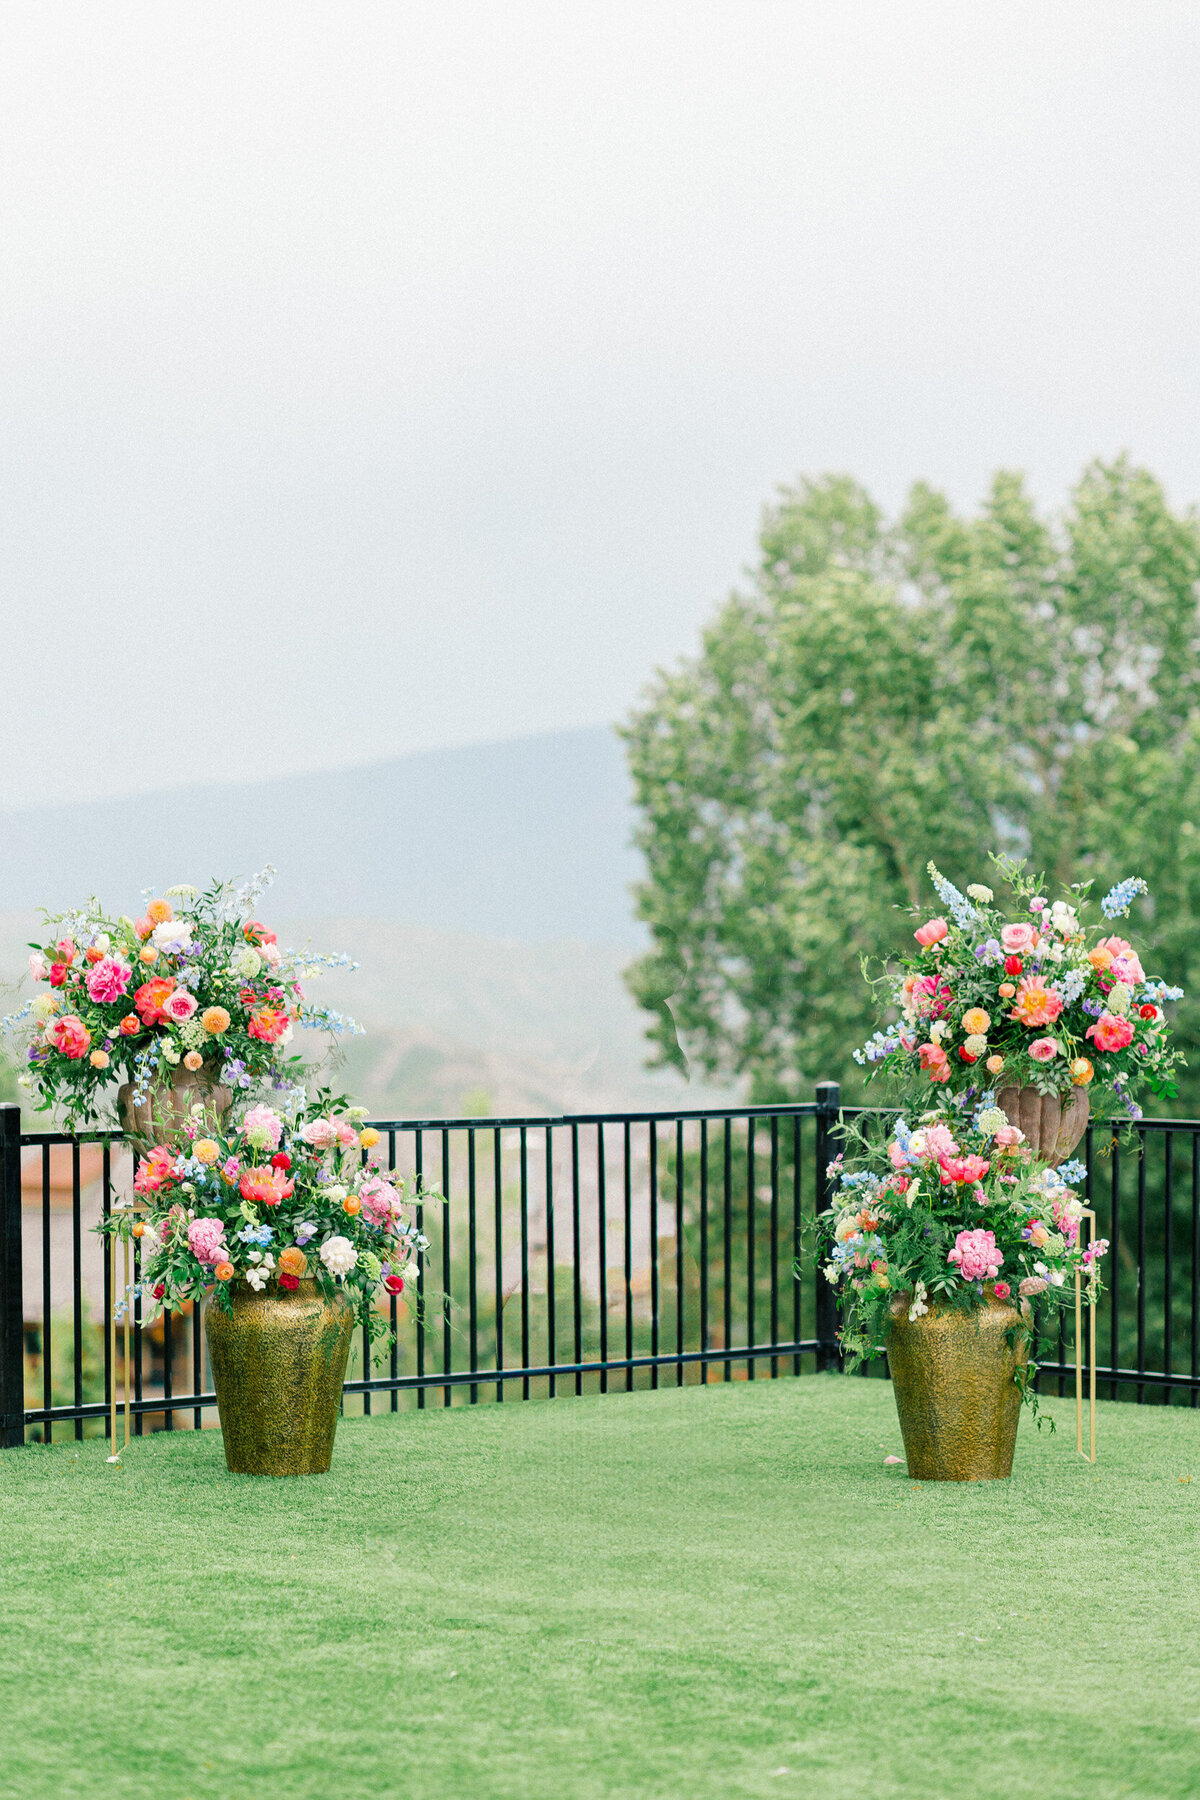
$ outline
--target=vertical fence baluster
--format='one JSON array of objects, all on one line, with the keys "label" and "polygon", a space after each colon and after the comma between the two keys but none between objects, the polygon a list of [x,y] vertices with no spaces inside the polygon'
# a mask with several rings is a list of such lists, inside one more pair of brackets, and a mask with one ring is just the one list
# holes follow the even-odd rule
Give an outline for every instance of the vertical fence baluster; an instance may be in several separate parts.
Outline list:
[{"label": "vertical fence baluster", "polygon": [[[724,1337],[723,1348],[727,1351],[731,1348],[732,1332],[732,1120],[727,1116],[724,1121],[723,1166],[723,1327]],[[732,1381],[732,1361],[725,1359],[723,1380],[727,1382]]]},{"label": "vertical fence baluster", "polygon": [[[390,1378],[394,1385],[399,1378],[399,1317],[397,1296],[391,1295],[389,1307],[389,1319],[391,1338],[389,1364]],[[387,1135],[389,1174],[394,1177],[396,1170],[396,1133],[390,1129]],[[419,1378],[424,1372],[424,1352],[423,1335],[418,1321],[417,1372]],[[398,1412],[399,1398],[397,1387],[393,1385],[389,1396],[389,1411]],[[413,1210],[417,1230],[421,1229],[424,1211],[418,1202]],[[423,1403],[424,1390],[418,1385],[418,1407]],[[418,1280],[418,1314],[422,1285],[420,1274]]]},{"label": "vertical fence baluster", "polygon": [[[521,1365],[525,1370],[530,1367],[529,1265],[528,1240],[528,1195],[527,1128],[523,1125],[520,1129],[520,1242],[522,1297],[521,1318]],[[527,1374],[522,1380],[522,1398],[530,1398],[530,1382]]]},{"label": "vertical fence baluster", "polygon": [[[792,1210],[793,1300],[792,1311],[794,1344],[802,1341],[803,1310],[802,1213],[802,1119],[797,1114],[793,1120],[793,1203]],[[793,1358],[793,1375],[800,1376],[802,1367],[801,1357],[798,1351]]]},{"label": "vertical fence baluster", "polygon": [[[1119,1258],[1120,1238],[1119,1145],[1110,1128],[1110,1249],[1108,1260],[1111,1286],[1110,1337],[1110,1366],[1115,1372],[1120,1366],[1120,1323],[1119,1312],[1120,1266]],[[1116,1400],[1119,1395],[1119,1384],[1114,1374],[1110,1387],[1110,1398]]]},{"label": "vertical fence baluster", "polygon": [[624,1333],[625,1355],[625,1389],[630,1392],[634,1386],[633,1353],[632,1252],[632,1181],[631,1122],[626,1118],[623,1127],[624,1264]]},{"label": "vertical fence baluster", "polygon": [[21,1108],[13,1102],[0,1104],[0,1415],[0,1447],[14,1447],[25,1443],[23,1279],[21,1193]]},{"label": "vertical fence baluster", "polygon": [[1192,1209],[1191,1232],[1191,1301],[1190,1370],[1192,1381],[1190,1400],[1193,1409],[1200,1403],[1200,1132],[1192,1131]]},{"label": "vertical fence baluster", "polygon": [[[770,1187],[770,1257],[769,1262],[770,1284],[770,1340],[773,1345],[779,1342],[778,1226],[779,1202],[779,1119],[776,1114],[771,1120]],[[778,1378],[779,1358],[772,1355],[770,1367],[772,1379]]]},{"label": "vertical fence baluster", "polygon": [[[494,1238],[494,1287],[496,1362],[497,1371],[502,1371],[505,1365],[504,1350],[504,1310],[502,1228],[502,1145],[500,1128],[493,1128]],[[504,1398],[504,1383],[498,1379],[496,1383],[496,1400],[501,1403]]]},{"label": "vertical fence baluster", "polygon": [[573,1339],[574,1360],[576,1368],[574,1384],[576,1397],[582,1394],[582,1375],[578,1366],[582,1361],[582,1293],[579,1130],[577,1122],[571,1125],[572,1210]]},{"label": "vertical fence baluster", "polygon": [[[553,1128],[548,1122],[545,1128],[545,1158],[544,1191],[547,1275],[547,1321],[546,1328],[547,1350],[547,1366],[554,1370],[557,1358],[556,1317],[556,1262],[554,1226]],[[549,1397],[557,1397],[557,1376],[551,1372],[548,1385]]]},{"label": "vertical fence baluster", "polygon": [[709,1311],[708,1179],[709,1148],[708,1143],[708,1118],[702,1118],[700,1129],[700,1164],[699,1233],[700,1245],[699,1292],[701,1348],[703,1354],[701,1360],[702,1382],[707,1385],[709,1376],[709,1363],[707,1353],[710,1346]]},{"label": "vertical fence baluster", "polygon": [[[77,1138],[72,1141],[72,1252],[74,1289],[73,1298],[73,1388],[75,1409],[81,1409],[83,1402],[83,1338],[80,1145]],[[141,1398],[141,1362],[140,1299],[136,1314],[135,1338],[137,1362],[138,1391],[137,1398]],[[74,1434],[76,1441],[83,1441],[83,1417],[77,1416],[74,1421]],[[134,1428],[141,1435],[142,1420],[139,1412]],[[135,1286],[137,1282],[137,1258],[135,1245]]]},{"label": "vertical fence baluster", "polygon": [[[452,1248],[451,1175],[448,1150],[448,1131],[441,1134],[440,1176],[442,1244],[442,1315],[441,1374],[446,1375],[452,1373],[453,1351],[450,1299],[452,1292]],[[452,1406],[453,1388],[448,1383],[443,1386],[443,1408]]]},{"label": "vertical fence baluster", "polygon": [[604,1140],[604,1127],[601,1122],[597,1128],[598,1220],[599,1302],[600,1359],[603,1366],[600,1375],[600,1391],[605,1394],[608,1390],[607,1368],[608,1354],[607,1248],[607,1197]]},{"label": "vertical fence baluster", "polygon": [[[468,1128],[468,1305],[469,1369],[473,1375],[478,1368],[477,1273],[477,1238],[476,1139],[475,1126]],[[479,1384],[472,1383],[470,1387],[470,1404],[478,1404]],[[449,1132],[443,1132],[444,1143],[448,1144]],[[448,1163],[448,1150],[444,1150],[444,1163]]]},{"label": "vertical fence baluster", "polygon": [[[103,1334],[104,1403],[105,1407],[104,1434],[107,1440],[111,1438],[111,1405],[113,1386],[116,1378],[111,1351],[112,1345],[111,1315],[115,1297],[112,1292],[110,1239],[106,1236],[102,1240],[103,1262]],[[111,1147],[106,1138],[103,1158],[101,1207],[103,1220],[107,1221],[111,1216],[112,1194]]]},{"label": "vertical fence baluster", "polygon": [[[1164,1291],[1163,1371],[1169,1378],[1173,1368],[1173,1257],[1174,1252],[1173,1233],[1173,1134],[1166,1130],[1164,1137]],[[1172,1404],[1172,1383],[1168,1380],[1164,1385],[1164,1405]]]},{"label": "vertical fence baluster", "polygon": [[676,1348],[680,1359],[676,1366],[676,1385],[681,1388],[684,1383],[684,1363],[682,1359],[685,1339],[684,1205],[684,1123],[680,1118],[676,1123],[675,1178],[675,1254]]},{"label": "vertical fence baluster", "polygon": [[[51,1146],[45,1143],[42,1147],[42,1329],[41,1335],[43,1407],[48,1413],[53,1403],[52,1299],[51,1256]],[[52,1421],[47,1417],[43,1431],[43,1442],[48,1445],[52,1443]],[[106,1253],[105,1260],[106,1277],[110,1277],[110,1259]],[[105,1336],[106,1346],[110,1335],[106,1328]]]},{"label": "vertical fence baluster", "polygon": [[[828,1165],[831,1160],[832,1134],[840,1109],[840,1086],[835,1082],[818,1083],[815,1091],[817,1100],[814,1204],[817,1217],[826,1209],[828,1202]],[[817,1366],[819,1371],[828,1369],[839,1357],[837,1342],[837,1309],[832,1287],[819,1276],[819,1258],[814,1260],[816,1271],[815,1335],[818,1341]]]},{"label": "vertical fence baluster", "polygon": [[[747,1131],[746,1193],[747,1293],[747,1322],[746,1339],[748,1348],[752,1350],[756,1342],[756,1217],[755,1119],[750,1117]],[[748,1381],[756,1379],[757,1367],[755,1357],[747,1356],[746,1372]]]},{"label": "vertical fence baluster", "polygon": [[[659,1354],[659,1277],[658,1254],[658,1149],[656,1120],[649,1121],[649,1205],[651,1324],[651,1356],[656,1359]],[[656,1390],[659,1385],[659,1372],[656,1360],[651,1364],[651,1387]]]},{"label": "vertical fence baluster", "polygon": [[[1147,1146],[1146,1133],[1142,1131],[1138,1133],[1139,1144],[1137,1195],[1137,1368],[1139,1375],[1145,1371],[1146,1225],[1146,1166]],[[1139,1382],[1136,1397],[1139,1404],[1145,1401],[1145,1385]]]}]

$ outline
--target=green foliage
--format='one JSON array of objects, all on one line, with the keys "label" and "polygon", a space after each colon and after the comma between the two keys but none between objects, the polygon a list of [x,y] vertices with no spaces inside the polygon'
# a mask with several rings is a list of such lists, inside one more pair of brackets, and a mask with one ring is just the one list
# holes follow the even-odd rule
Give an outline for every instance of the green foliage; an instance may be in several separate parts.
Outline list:
[{"label": "green foliage", "polygon": [[[1200,633],[1197,629],[1200,523],[1171,511],[1155,478],[1123,461],[1087,468],[1063,517],[1040,518],[1017,475],[999,474],[978,516],[958,517],[943,496],[918,484],[894,526],[847,476],[803,481],[766,514],[753,593],[732,596],[705,632],[700,656],[660,675],[626,729],[648,872],[637,902],[654,941],[627,976],[632,993],[649,1014],[653,1060],[746,1079],[756,1100],[795,1098],[816,1079],[839,1077],[854,1094],[862,1080],[849,1055],[874,1022],[858,959],[911,945],[911,921],[895,909],[916,903],[929,857],[959,885],[973,879],[989,851],[1025,855],[1056,884],[1095,878],[1099,893],[1128,873],[1145,877],[1156,904],[1140,913],[1146,952],[1165,979],[1190,991],[1200,986]],[[1181,1006],[1177,1039],[1186,1054],[1200,1031],[1196,1001]],[[1184,1103],[1200,1102],[1200,1075],[1185,1081]]]}]

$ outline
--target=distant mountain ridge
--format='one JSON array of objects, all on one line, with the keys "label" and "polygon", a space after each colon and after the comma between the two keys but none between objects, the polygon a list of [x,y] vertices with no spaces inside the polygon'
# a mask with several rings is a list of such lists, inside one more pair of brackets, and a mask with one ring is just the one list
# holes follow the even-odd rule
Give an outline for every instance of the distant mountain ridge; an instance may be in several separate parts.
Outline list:
[{"label": "distant mountain ridge", "polygon": [[107,908],[130,911],[145,887],[252,873],[270,861],[278,872],[266,909],[271,916],[352,915],[434,930],[541,943],[568,939],[634,947],[643,941],[629,891],[641,868],[630,841],[633,825],[631,789],[621,744],[612,728],[593,727],[406,756],[362,767],[259,781],[249,775],[238,780],[96,802],[0,812],[0,910],[17,912],[45,905],[58,907],[95,892]]}]

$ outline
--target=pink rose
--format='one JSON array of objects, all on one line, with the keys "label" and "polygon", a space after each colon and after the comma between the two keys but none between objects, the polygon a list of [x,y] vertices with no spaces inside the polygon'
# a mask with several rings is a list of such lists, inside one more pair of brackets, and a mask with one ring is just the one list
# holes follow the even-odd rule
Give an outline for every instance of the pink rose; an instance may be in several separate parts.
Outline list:
[{"label": "pink rose", "polygon": [[1031,1058],[1040,1063],[1047,1063],[1059,1054],[1059,1046],[1056,1041],[1050,1038],[1041,1038],[1031,1043],[1028,1052]]},{"label": "pink rose", "polygon": [[1007,953],[1024,953],[1033,949],[1037,936],[1035,927],[1029,921],[1006,925],[1001,928],[1000,937],[1002,946]]},{"label": "pink rose", "polygon": [[132,968],[118,957],[106,955],[91,968],[86,978],[86,987],[91,999],[98,1003],[110,1003],[122,998],[127,992],[132,974]]},{"label": "pink rose", "polygon": [[225,1242],[225,1225],[221,1219],[213,1217],[203,1217],[193,1220],[188,1227],[188,1244],[193,1254],[200,1263],[210,1267],[227,1258],[228,1254]]},{"label": "pink rose", "polygon": [[996,1281],[994,1285],[994,1292],[997,1299],[1004,1300],[1009,1299],[1011,1292],[1011,1288],[1009,1284],[1001,1281]]},{"label": "pink rose", "polygon": [[82,1059],[87,1053],[91,1044],[91,1034],[79,1016],[68,1014],[54,1021],[47,1031],[48,1040],[64,1055],[73,1060]]},{"label": "pink rose", "polygon": [[1133,985],[1143,982],[1146,978],[1138,956],[1129,941],[1115,935],[1099,941],[1096,948],[1110,951],[1114,960],[1109,972],[1117,979]]},{"label": "pink rose", "polygon": [[994,1140],[997,1146],[1004,1148],[1010,1148],[1021,1142],[1023,1135],[1019,1129],[1010,1124],[998,1128],[994,1135]]},{"label": "pink rose", "polygon": [[77,953],[77,948],[73,940],[68,937],[58,942],[55,947],[57,956],[59,960],[69,966],[74,963]]},{"label": "pink rose", "polygon": [[29,967],[31,976],[36,980],[46,980],[49,974],[49,966],[40,952],[33,952],[29,958]]},{"label": "pink rose", "polygon": [[1129,1020],[1104,1011],[1087,1030],[1085,1036],[1093,1039],[1096,1047],[1102,1051],[1115,1052],[1127,1047],[1133,1041],[1134,1029]]},{"label": "pink rose", "polygon": [[923,948],[927,948],[947,937],[949,928],[945,919],[938,916],[928,921],[915,931],[913,935],[918,943]]},{"label": "pink rose", "polygon": [[990,1230],[976,1229],[960,1231],[957,1235],[954,1248],[948,1253],[948,1261],[957,1264],[964,1280],[975,1281],[996,1277],[1004,1259],[995,1242],[994,1233]]},{"label": "pink rose", "polygon": [[319,1150],[327,1150],[337,1141],[338,1135],[337,1127],[327,1118],[318,1118],[305,1125],[300,1134],[310,1145]]},{"label": "pink rose", "polygon": [[263,1103],[247,1112],[243,1124],[243,1133],[249,1138],[251,1134],[265,1135],[266,1143],[263,1147],[269,1146],[272,1151],[277,1149],[282,1135],[283,1123],[279,1115]]},{"label": "pink rose", "polygon": [[193,1015],[197,1009],[197,1000],[184,988],[180,987],[171,992],[162,1003],[162,1015],[176,1023],[183,1023]]}]

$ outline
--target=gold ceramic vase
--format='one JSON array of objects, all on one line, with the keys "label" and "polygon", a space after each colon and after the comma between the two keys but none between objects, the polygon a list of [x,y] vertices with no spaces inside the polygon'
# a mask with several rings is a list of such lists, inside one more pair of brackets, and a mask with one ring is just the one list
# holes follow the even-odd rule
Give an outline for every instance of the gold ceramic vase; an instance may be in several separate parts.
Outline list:
[{"label": "gold ceramic vase", "polygon": [[1057,1167],[1078,1145],[1088,1124],[1091,1103],[1085,1088],[1076,1088],[1065,1102],[1060,1097],[1043,1095],[1033,1086],[1009,1086],[998,1092],[997,1103],[1011,1124],[1022,1130],[1035,1158],[1052,1167]]},{"label": "gold ceramic vase", "polygon": [[1010,1476],[1022,1400],[1015,1378],[1017,1369],[1028,1364],[1030,1307],[996,1299],[988,1284],[985,1304],[971,1313],[936,1304],[914,1321],[908,1317],[911,1295],[900,1295],[892,1302],[886,1346],[910,1479],[976,1481]]},{"label": "gold ceramic vase", "polygon": [[133,1105],[133,1083],[123,1083],[117,1091],[117,1112],[125,1135],[137,1145],[170,1144],[180,1133],[194,1103],[203,1102],[209,1117],[216,1123],[223,1122],[231,1109],[233,1097],[231,1090],[217,1082],[215,1072],[207,1068],[192,1071],[180,1067],[171,1071],[169,1082],[156,1076],[143,1100]]},{"label": "gold ceramic vase", "polygon": [[328,1299],[313,1279],[306,1279],[292,1292],[278,1290],[273,1283],[260,1294],[240,1283],[231,1293],[232,1317],[211,1301],[205,1311],[205,1329],[228,1467],[231,1472],[275,1476],[325,1473],[329,1469],[353,1324],[352,1304],[341,1290]]}]

